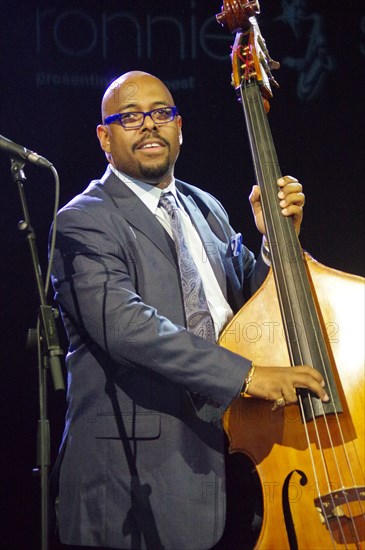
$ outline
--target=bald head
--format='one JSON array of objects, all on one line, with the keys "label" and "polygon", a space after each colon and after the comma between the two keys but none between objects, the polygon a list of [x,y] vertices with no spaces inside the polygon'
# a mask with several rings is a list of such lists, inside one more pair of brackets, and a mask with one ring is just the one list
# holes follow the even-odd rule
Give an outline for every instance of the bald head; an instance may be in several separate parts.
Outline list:
[{"label": "bald head", "polygon": [[102,100],[101,109],[102,121],[104,121],[106,117],[117,112],[121,106],[130,106],[138,102],[138,95],[140,88],[139,82],[146,84],[156,82],[161,87],[169,100],[170,105],[174,105],[174,101],[170,92],[163,82],[156,77],[146,72],[135,70],[137,71],[130,71],[120,76],[111,83],[105,92]]},{"label": "bald head", "polygon": [[[148,73],[140,71],[132,71],[124,74],[112,82],[104,94],[102,102],[102,122],[97,129],[98,138],[109,162],[122,173],[137,179],[164,188],[172,181],[174,166],[179,154],[180,146],[182,142],[182,121],[175,108],[173,117],[165,122],[157,120],[150,113],[174,107],[174,101],[170,92],[162,81],[156,77]],[[118,114],[146,113],[139,125],[127,129],[122,125]],[[111,115],[118,116],[104,125],[105,118]]]}]

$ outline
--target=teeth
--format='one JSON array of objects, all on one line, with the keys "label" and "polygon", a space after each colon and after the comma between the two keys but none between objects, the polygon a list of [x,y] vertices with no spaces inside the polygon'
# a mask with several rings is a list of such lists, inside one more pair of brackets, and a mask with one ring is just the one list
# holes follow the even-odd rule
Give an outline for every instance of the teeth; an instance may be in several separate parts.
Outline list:
[{"label": "teeth", "polygon": [[157,143],[150,143],[146,144],[142,147],[145,148],[159,147],[159,144]]}]

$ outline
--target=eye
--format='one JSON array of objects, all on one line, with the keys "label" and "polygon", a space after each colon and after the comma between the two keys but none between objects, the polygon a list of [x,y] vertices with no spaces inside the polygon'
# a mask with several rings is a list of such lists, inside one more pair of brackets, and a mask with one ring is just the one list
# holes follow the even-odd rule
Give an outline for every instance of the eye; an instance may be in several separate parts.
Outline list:
[{"label": "eye", "polygon": [[171,116],[171,108],[161,108],[154,111],[154,113],[155,117],[160,120],[165,120],[170,118]]},{"label": "eye", "polygon": [[137,121],[141,118],[141,114],[143,113],[137,112],[129,112],[125,113],[122,113],[121,116],[123,122],[133,122]]}]

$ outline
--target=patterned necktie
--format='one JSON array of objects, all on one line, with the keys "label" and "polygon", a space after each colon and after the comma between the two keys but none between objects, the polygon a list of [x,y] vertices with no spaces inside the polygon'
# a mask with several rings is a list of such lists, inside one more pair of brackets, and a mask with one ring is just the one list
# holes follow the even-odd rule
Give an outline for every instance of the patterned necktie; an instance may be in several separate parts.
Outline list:
[{"label": "patterned necktie", "polygon": [[159,203],[168,213],[171,223],[172,233],[176,248],[183,293],[184,306],[188,330],[201,337],[211,342],[215,342],[216,340],[213,322],[204,291],[202,280],[200,274],[188,249],[183,233],[180,219],[179,208],[172,193],[169,192],[161,195]]}]

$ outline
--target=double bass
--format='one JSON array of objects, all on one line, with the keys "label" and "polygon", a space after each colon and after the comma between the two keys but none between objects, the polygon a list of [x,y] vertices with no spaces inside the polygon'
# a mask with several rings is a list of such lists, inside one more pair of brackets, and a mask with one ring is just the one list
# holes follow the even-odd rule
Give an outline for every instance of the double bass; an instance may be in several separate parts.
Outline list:
[{"label": "double bass", "polygon": [[258,365],[284,366],[311,365],[323,374],[330,401],[325,404],[308,390],[297,390],[298,404],[272,411],[272,403],[250,397],[239,397],[224,414],[224,427],[229,439],[231,453],[241,452],[247,455],[255,467],[261,484],[263,508],[262,527],[255,546],[258,550],[299,550],[365,549],[365,465],[364,442],[365,431],[364,336],[364,279],[324,266],[302,250],[291,220],[281,215],[277,197],[278,188],[276,183],[281,174],[268,119],[268,103],[272,96],[272,85],[277,84],[271,72],[280,65],[271,59],[257,23],[260,8],[259,1],[224,0],[221,12],[216,17],[218,22],[236,35],[231,55],[233,71],[232,82],[243,107],[257,182],[259,186],[272,267],[264,284],[230,322],[221,335],[219,344],[250,359]]}]

